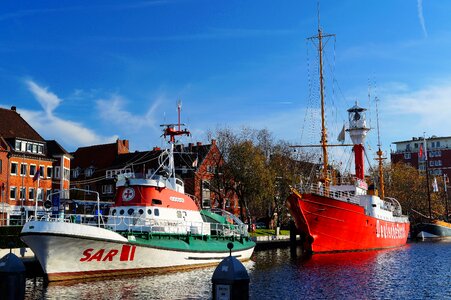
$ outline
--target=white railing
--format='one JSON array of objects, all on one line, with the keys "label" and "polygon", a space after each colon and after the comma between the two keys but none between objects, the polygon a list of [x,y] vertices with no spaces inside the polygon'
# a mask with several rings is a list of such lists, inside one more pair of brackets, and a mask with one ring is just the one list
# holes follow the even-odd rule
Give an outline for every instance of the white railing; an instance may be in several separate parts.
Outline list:
[{"label": "white railing", "polygon": [[212,223],[202,222],[186,222],[173,220],[157,219],[152,219],[143,217],[131,216],[110,216],[96,215],[74,214],[66,214],[58,216],[54,216],[48,214],[36,217],[32,216],[28,218],[28,222],[34,220],[52,222],[62,222],[86,225],[100,227],[116,231],[123,231],[143,233],[149,233],[182,234],[191,234],[208,235],[229,237],[234,236],[239,237],[248,235],[246,227],[244,224],[237,225],[229,224]]},{"label": "white railing", "polygon": [[355,196],[355,192],[347,191],[343,191],[329,187],[327,187],[321,184],[312,184],[303,188],[306,193],[318,194],[317,195],[329,197],[338,200],[346,202],[348,202],[356,204],[360,204],[360,202],[359,198]]}]

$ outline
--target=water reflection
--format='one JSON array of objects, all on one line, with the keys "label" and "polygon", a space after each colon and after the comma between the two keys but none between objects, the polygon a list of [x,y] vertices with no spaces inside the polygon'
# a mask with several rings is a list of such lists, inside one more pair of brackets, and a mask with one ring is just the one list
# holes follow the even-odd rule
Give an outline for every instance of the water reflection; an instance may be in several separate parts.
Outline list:
[{"label": "water reflection", "polygon": [[[291,257],[289,249],[279,249],[256,252],[250,262],[244,263],[250,274],[250,299],[270,299],[451,299],[451,243],[419,243],[392,250],[314,255],[310,257]],[[184,272],[105,280],[89,282],[45,286],[41,278],[27,280],[27,299],[196,299],[211,299],[211,277],[215,268],[204,268]]]}]

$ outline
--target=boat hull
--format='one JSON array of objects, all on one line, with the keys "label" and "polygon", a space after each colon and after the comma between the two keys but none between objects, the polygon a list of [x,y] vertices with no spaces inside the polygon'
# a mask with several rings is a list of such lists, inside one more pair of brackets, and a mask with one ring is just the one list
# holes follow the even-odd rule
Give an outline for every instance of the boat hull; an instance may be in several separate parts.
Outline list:
[{"label": "boat hull", "polygon": [[305,250],[312,253],[347,251],[359,251],[397,247],[405,245],[407,240],[410,224],[409,222],[391,222],[366,215],[363,207],[356,204],[346,202],[327,197],[314,194],[292,194],[288,199],[288,205],[291,213],[295,221],[297,229],[306,236]]},{"label": "boat hull", "polygon": [[[219,241],[213,240],[189,240],[189,236],[184,240],[176,239],[143,239],[133,236],[133,240],[129,240],[117,233],[104,229],[85,225],[55,222],[30,222],[25,225],[20,237],[32,249],[40,263],[49,281],[72,280],[110,276],[138,274],[177,270],[218,264],[223,259],[229,255],[226,240]],[[231,254],[241,260],[249,260],[255,245],[253,242],[234,241],[235,249]],[[91,235],[79,234],[87,229],[91,230]]]},{"label": "boat hull", "polygon": [[421,223],[415,226],[413,235],[418,238],[425,239],[440,239],[451,238],[451,224],[447,222],[439,221],[435,221],[430,223]]}]

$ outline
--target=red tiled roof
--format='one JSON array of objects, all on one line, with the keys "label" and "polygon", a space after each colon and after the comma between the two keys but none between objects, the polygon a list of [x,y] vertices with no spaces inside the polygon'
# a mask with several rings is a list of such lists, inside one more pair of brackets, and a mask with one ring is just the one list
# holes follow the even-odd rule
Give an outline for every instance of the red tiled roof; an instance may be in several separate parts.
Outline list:
[{"label": "red tiled roof", "polygon": [[0,108],[0,135],[6,139],[16,138],[20,138],[34,141],[45,142],[44,140],[15,110]]}]

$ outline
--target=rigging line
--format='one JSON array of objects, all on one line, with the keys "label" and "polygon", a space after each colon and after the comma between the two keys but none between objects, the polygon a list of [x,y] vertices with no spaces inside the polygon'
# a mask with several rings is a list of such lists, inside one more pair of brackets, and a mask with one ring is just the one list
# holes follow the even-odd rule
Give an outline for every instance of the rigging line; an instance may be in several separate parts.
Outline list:
[{"label": "rigging line", "polygon": [[368,167],[369,167],[371,173],[374,173],[374,169],[371,164],[371,162],[368,156],[367,151],[364,151],[364,153],[368,163]]}]

